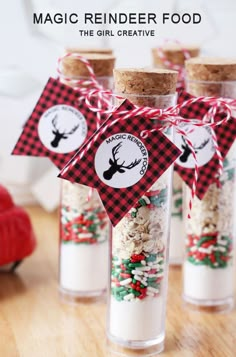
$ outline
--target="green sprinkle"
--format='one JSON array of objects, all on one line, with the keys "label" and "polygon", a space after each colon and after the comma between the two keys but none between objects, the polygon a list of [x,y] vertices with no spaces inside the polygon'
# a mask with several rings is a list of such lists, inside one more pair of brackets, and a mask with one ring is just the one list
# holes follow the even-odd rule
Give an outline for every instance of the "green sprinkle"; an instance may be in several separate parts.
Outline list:
[{"label": "green sprinkle", "polygon": [[157,277],[150,277],[152,278],[147,278],[147,282],[149,283],[150,282],[155,282],[157,279]]},{"label": "green sprinkle", "polygon": [[122,262],[124,265],[130,263],[130,259],[123,259]]},{"label": "green sprinkle", "polygon": [[204,243],[212,239],[212,237],[202,237],[197,243],[197,247],[199,247]]},{"label": "green sprinkle", "polygon": [[157,256],[158,255],[150,255],[150,256],[146,258],[147,263],[148,262],[152,262],[156,260]]},{"label": "green sprinkle", "polygon": [[149,286],[154,288],[159,289],[160,285],[161,284],[150,282]]},{"label": "green sprinkle", "polygon": [[141,206],[146,206],[147,205],[146,201],[142,198],[138,201]]},{"label": "green sprinkle", "polygon": [[142,263],[129,263],[128,266],[132,268],[139,267],[143,267]]},{"label": "green sprinkle", "polygon": [[119,293],[123,291],[125,291],[125,287],[121,286],[122,287],[116,287],[112,288],[116,291],[116,294],[118,292]]},{"label": "green sprinkle", "polygon": [[121,293],[120,291],[120,296],[124,297],[124,296],[128,295],[128,292],[126,291],[122,291]]},{"label": "green sprinkle", "polygon": [[137,298],[140,294],[141,293],[135,290],[133,288],[131,292],[132,292]]}]

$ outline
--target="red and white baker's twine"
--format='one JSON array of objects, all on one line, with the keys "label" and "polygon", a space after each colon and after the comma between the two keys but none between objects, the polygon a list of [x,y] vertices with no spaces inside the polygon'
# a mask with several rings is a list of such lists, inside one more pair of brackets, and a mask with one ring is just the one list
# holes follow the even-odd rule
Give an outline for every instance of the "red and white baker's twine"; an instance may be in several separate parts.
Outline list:
[{"label": "red and white baker's twine", "polygon": [[[211,129],[212,140],[216,153],[219,164],[218,174],[219,178],[222,174],[223,172],[223,158],[220,150],[219,147],[216,135],[214,130]],[[219,108],[219,103],[216,103],[212,105],[210,109],[207,113],[203,119],[204,124],[205,123],[210,122],[214,123],[214,118]],[[220,181],[218,178],[218,183],[220,186]]]},{"label": "red and white baker's twine", "polygon": [[[168,60],[163,50],[163,48],[164,47],[160,46],[156,48],[156,50],[158,53],[159,58],[160,58],[164,65],[166,67],[170,69],[178,71],[178,81],[177,86],[180,87],[181,87],[183,82],[184,82],[185,77],[184,68],[182,65],[176,64]],[[190,58],[191,57],[189,51],[185,48],[183,46],[178,40],[166,40],[165,43],[172,42],[179,45],[181,50],[182,50],[184,57],[186,60]]]},{"label": "red and white baker's twine", "polygon": [[[125,99],[121,96],[115,95],[112,91],[103,89],[103,88],[97,81],[93,70],[88,61],[83,57],[77,54],[68,54],[58,60],[58,74],[64,79],[78,85],[92,85],[94,89],[88,88],[83,88],[82,91],[86,103],[90,110],[96,112],[98,117],[97,128],[100,126],[100,122],[101,114],[111,114],[115,118],[110,123],[102,127],[93,138],[86,147],[86,149],[82,150],[79,156],[80,160],[84,155],[86,150],[89,150],[90,148],[98,138],[98,136],[104,133],[110,127],[116,124],[118,121],[123,120],[137,116],[142,116],[148,119],[157,119],[166,123],[165,127],[161,126],[155,128],[151,130],[145,130],[140,133],[140,137],[147,137],[149,132],[160,131],[166,130],[167,127],[175,127],[177,132],[185,137],[185,139],[192,153],[195,162],[194,173],[194,177],[191,189],[191,198],[189,202],[189,211],[191,213],[192,206],[192,202],[195,196],[197,183],[199,175],[199,170],[197,158],[193,144],[188,136],[189,132],[186,132],[178,126],[181,123],[190,123],[198,127],[210,127],[212,131],[212,137],[219,163],[219,174],[221,174],[223,169],[223,159],[217,142],[217,138],[214,129],[216,126],[224,124],[231,118],[232,111],[236,106],[236,101],[228,99],[200,96],[202,97],[192,98],[180,104],[164,109],[134,106],[134,108],[130,110],[120,110],[116,107],[107,110],[103,109],[103,102],[104,98],[107,105],[109,101],[109,97],[114,97],[118,99]],[[69,77],[64,76],[60,68],[61,61],[66,57],[71,57],[71,56],[79,59],[85,64],[90,74],[91,80],[73,80]],[[203,121],[196,122],[179,116],[180,110],[183,108],[199,101],[208,104],[211,108]],[[221,120],[215,121],[215,117],[218,112],[222,112],[226,115]],[[98,103],[96,109],[91,101],[95,95],[98,99]],[[62,171],[66,173],[68,166]],[[76,162],[76,158],[72,163],[73,166]],[[191,218],[189,213],[187,218]]]}]

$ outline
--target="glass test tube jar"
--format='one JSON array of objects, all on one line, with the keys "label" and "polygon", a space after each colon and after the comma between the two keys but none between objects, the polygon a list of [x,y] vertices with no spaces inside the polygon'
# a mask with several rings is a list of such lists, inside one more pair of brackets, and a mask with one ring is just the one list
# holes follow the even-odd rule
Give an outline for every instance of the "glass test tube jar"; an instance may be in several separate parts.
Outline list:
[{"label": "glass test tube jar", "polygon": [[[115,353],[134,353],[138,348],[147,356],[161,352],[164,347],[166,298],[167,288],[168,264],[169,228],[172,168],[169,168],[139,200],[129,212],[117,225],[113,230],[110,269],[110,286],[107,322],[107,330],[109,349]],[[136,105],[165,108],[175,104],[176,97],[175,92],[177,76],[177,72],[166,70],[132,70],[118,69],[114,71],[116,92],[128,99]],[[170,130],[167,135],[172,135]]]},{"label": "glass test tube jar", "polygon": [[[185,235],[183,217],[183,182],[178,173],[174,171],[173,176],[172,199],[171,217],[170,236],[170,244],[169,261],[170,265],[178,265],[182,264],[184,257],[184,239]],[[184,70],[185,55],[182,48],[186,49],[190,57],[195,57],[199,56],[200,50],[199,46],[189,45],[183,45],[172,43],[168,43],[163,45],[161,49],[166,60],[172,64],[178,66]],[[164,62],[162,57],[157,49],[158,48],[153,48],[152,51],[153,63],[154,67],[159,68],[168,68],[167,62]],[[177,88],[184,88],[184,82],[182,77],[179,77]]]},{"label": "glass test tube jar", "polygon": [[[75,301],[87,297],[95,297],[101,295],[105,292],[107,287],[108,261],[108,248],[111,231],[109,220],[96,190],[79,184],[74,184],[66,180],[62,180],[60,214],[60,261],[59,276],[60,292],[64,300]],[[98,54],[83,54],[89,61],[97,77],[97,80],[107,89],[111,89],[113,85],[112,73],[115,60],[113,56]],[[88,72],[86,66],[76,57],[65,57],[62,64],[63,74],[67,77],[71,77],[71,81],[66,83],[73,86],[74,81],[78,79],[88,79]]]},{"label": "glass test tube jar", "polygon": [[[235,223],[236,181],[235,177],[236,159],[236,147],[234,143],[223,162],[223,175],[217,177],[216,182],[211,185],[201,201],[196,196],[193,201],[193,205],[191,213],[191,219],[186,219],[186,239],[183,284],[183,296],[186,302],[196,309],[219,312],[226,311],[232,308],[234,301],[233,297],[234,291],[234,261]],[[187,77],[187,88],[190,93],[196,96],[209,96],[229,98],[236,98],[236,61],[231,61],[226,59],[208,58],[189,59],[186,63]],[[185,204],[186,208],[190,198],[190,189],[186,187]]]}]

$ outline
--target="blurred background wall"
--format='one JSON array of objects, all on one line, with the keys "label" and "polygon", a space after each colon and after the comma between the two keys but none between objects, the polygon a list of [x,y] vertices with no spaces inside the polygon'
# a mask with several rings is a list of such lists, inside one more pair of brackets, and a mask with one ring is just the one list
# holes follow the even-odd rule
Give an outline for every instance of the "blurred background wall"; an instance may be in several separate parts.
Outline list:
[{"label": "blurred background wall", "polygon": [[[36,158],[10,157],[10,153],[22,129],[22,126],[30,113],[48,77],[55,74],[55,66],[57,58],[63,53],[64,47],[70,45],[82,47],[102,46],[114,48],[118,66],[146,66],[151,64],[151,57],[150,48],[159,44],[166,38],[179,40],[184,43],[197,43],[201,45],[203,54],[226,56],[236,56],[236,47],[233,42],[236,27],[235,23],[236,5],[236,0],[147,0],[102,0],[98,1],[90,0],[83,1],[77,0],[14,0],[0,2],[0,31],[1,45],[0,68],[0,113],[1,117],[0,146],[0,182],[7,185],[18,203],[28,203],[39,202],[48,210],[54,209],[58,202],[58,180],[55,176],[56,171],[46,158]],[[68,25],[32,25],[32,12],[77,12],[81,13],[90,11],[95,12],[129,12],[176,12],[180,13],[189,12],[201,12],[203,22],[199,25],[160,25],[156,27],[158,36],[154,38],[115,38],[97,38],[79,37],[76,26]],[[86,28],[81,24],[80,29]],[[49,190],[49,186],[55,189]]]}]

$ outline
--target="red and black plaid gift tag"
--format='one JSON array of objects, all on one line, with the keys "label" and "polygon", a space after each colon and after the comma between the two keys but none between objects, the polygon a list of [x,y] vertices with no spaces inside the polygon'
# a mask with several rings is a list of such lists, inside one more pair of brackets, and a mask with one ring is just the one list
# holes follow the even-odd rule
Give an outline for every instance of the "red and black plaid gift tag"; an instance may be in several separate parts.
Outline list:
[{"label": "red and black plaid gift tag", "polygon": [[[187,135],[193,145],[198,163],[198,180],[196,188],[196,194],[199,199],[202,199],[208,188],[216,179],[220,165],[219,163],[219,159],[213,139],[213,133],[216,136],[218,148],[222,156],[222,159],[224,159],[233,143],[236,137],[236,127],[235,118],[231,118],[226,124],[219,125],[214,128],[204,127],[203,126],[197,127],[192,124],[184,123],[180,124],[180,129],[189,134]],[[191,187],[194,179],[195,169],[194,171],[195,162],[191,150],[188,145],[185,137],[180,134],[176,133],[176,145],[183,151],[175,163],[175,169],[186,183]],[[210,108],[209,104],[205,103],[202,101],[197,101],[182,108],[180,112],[180,117],[191,119],[194,121],[202,121],[204,117],[208,112]],[[178,103],[180,104],[194,97],[184,91],[179,94]],[[220,113],[215,116],[216,121],[223,119],[225,117],[224,113]]]},{"label": "red and black plaid gift tag", "polygon": [[61,170],[73,156],[86,139],[92,135],[96,129],[97,118],[96,113],[89,110],[81,96],[81,92],[61,83],[59,80],[50,78],[43,91],[30,117],[25,125],[22,133],[13,151],[14,155],[49,157],[54,164]]},{"label": "red and black plaid gift tag", "polygon": [[[145,138],[139,134],[143,131],[155,129],[155,121],[147,120],[145,117],[137,116],[127,119],[120,119],[114,125],[114,118],[117,118],[115,112],[86,143],[84,147],[80,149],[76,155],[62,171],[59,176],[64,179],[92,187],[97,189],[107,212],[114,227],[121,219],[134,205],[138,200],[154,183],[167,169],[176,159],[180,154],[179,150],[164,134],[157,130],[153,132],[149,132]],[[135,108],[127,99],[118,109],[120,111],[126,111]]]}]

